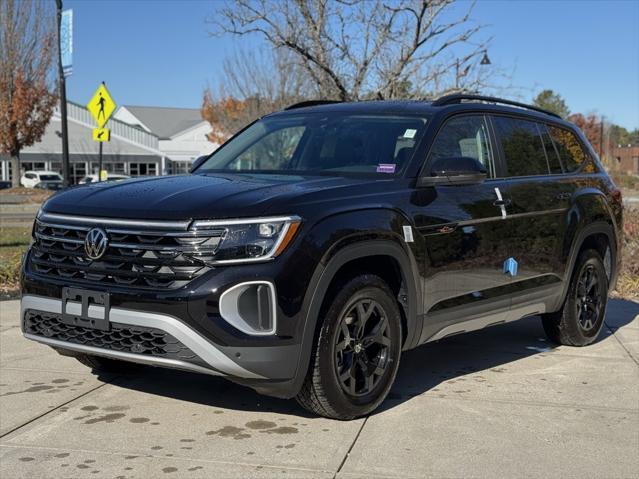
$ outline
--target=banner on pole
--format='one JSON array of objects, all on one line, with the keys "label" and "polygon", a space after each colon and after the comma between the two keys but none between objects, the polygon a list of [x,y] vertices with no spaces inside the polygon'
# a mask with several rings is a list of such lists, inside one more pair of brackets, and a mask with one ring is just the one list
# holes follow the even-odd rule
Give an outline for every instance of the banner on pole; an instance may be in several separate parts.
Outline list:
[{"label": "banner on pole", "polygon": [[61,16],[60,35],[60,51],[64,77],[71,75],[73,68],[72,64],[73,48],[73,9],[69,9],[62,12]]}]

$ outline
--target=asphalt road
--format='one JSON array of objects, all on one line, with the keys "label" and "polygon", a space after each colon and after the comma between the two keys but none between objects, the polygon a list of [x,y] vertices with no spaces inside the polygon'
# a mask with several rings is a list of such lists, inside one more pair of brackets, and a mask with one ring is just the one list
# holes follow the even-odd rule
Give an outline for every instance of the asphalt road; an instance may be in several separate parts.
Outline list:
[{"label": "asphalt road", "polygon": [[345,423],[310,416],[293,402],[267,398],[219,378],[148,368],[130,376],[97,378],[75,360],[58,355],[50,349],[23,339],[18,324],[18,301],[0,302],[0,478],[197,478],[306,477],[337,478],[412,477],[463,477],[626,478],[639,477],[639,303],[611,300],[605,328],[598,343],[586,348],[554,347],[546,342],[537,317],[424,346],[403,355],[396,386],[380,411],[367,418]]}]

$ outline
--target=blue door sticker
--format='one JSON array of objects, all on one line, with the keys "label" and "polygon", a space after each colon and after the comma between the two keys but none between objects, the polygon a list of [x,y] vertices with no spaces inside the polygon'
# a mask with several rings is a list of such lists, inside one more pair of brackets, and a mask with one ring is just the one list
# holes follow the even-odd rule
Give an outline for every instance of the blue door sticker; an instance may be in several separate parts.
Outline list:
[{"label": "blue door sticker", "polygon": [[516,260],[511,257],[504,261],[503,268],[503,273],[506,274],[510,274],[512,278],[513,277],[517,275],[518,264]]}]

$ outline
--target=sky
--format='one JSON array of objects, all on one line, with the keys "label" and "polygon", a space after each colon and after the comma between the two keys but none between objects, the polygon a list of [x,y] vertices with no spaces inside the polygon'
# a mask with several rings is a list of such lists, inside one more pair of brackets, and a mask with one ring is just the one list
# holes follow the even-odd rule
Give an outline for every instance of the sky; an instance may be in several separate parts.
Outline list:
[{"label": "sky", "polygon": [[[572,112],[594,112],[631,130],[639,126],[639,0],[479,0],[472,18],[475,23],[486,25],[485,33],[493,38],[488,54],[492,63],[511,73],[520,99],[530,101],[541,89],[552,89],[563,96]],[[233,50],[260,47],[260,38],[211,37],[205,19],[212,17],[221,5],[220,1],[183,0],[64,0],[64,8],[74,9],[74,71],[67,81],[67,99],[83,104],[87,102],[101,81],[105,82],[117,104],[186,107],[200,107],[204,88],[218,84],[224,60]]]}]

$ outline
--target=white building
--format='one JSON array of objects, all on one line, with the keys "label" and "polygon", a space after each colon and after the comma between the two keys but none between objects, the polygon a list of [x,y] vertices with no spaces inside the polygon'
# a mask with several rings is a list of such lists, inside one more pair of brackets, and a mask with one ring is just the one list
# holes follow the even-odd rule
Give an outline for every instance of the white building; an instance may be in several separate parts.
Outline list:
[{"label": "white building", "polygon": [[[209,123],[202,120],[199,109],[124,106],[119,108],[105,126],[111,130],[111,141],[103,143],[103,168],[110,172],[122,173],[134,176],[151,176],[165,174],[178,174],[188,172],[192,161],[199,156],[212,152],[218,145],[208,141],[205,135],[211,131]],[[76,183],[86,175],[98,173],[98,143],[92,140],[92,131],[96,126],[94,120],[84,106],[68,101],[67,104],[71,182]],[[62,173],[61,113],[56,109],[40,141],[22,150],[20,154],[21,171],[32,170],[50,170]],[[9,155],[0,155],[0,178],[9,181],[12,175]]]},{"label": "white building", "polygon": [[206,136],[211,130],[211,126],[207,121],[203,120],[199,109],[123,105],[118,108],[114,115],[115,119],[144,130],[158,137],[158,147],[166,161],[161,171],[165,174],[176,174],[188,172],[192,161],[202,155],[211,153],[218,145],[208,141]]},{"label": "white building", "polygon": [[[124,173],[132,176],[159,175],[162,171],[162,164],[167,161],[159,147],[159,137],[144,130],[112,118],[105,126],[111,130],[111,141],[103,143],[103,168],[110,172]],[[68,100],[67,105],[70,170],[72,183],[76,183],[86,175],[98,173],[98,143],[92,140],[92,130],[96,127],[95,122],[86,108]],[[62,173],[61,115],[57,107],[40,141],[28,147],[23,148],[20,154],[20,171],[33,170],[50,170]],[[3,180],[10,180],[12,175],[10,159],[8,155],[0,155],[0,175]]]}]

